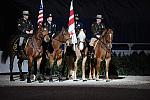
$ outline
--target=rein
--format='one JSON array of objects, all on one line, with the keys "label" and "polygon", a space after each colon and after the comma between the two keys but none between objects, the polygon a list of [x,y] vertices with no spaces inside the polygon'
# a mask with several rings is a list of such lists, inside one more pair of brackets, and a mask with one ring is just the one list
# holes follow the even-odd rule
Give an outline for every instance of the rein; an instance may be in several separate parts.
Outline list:
[{"label": "rein", "polygon": [[[108,48],[107,43],[105,43],[101,40],[102,38],[103,37],[104,37],[103,35],[100,39],[99,37],[98,40],[97,44],[99,41],[102,43],[101,47],[102,45],[107,49],[102,48],[109,53],[111,53],[110,49],[111,51],[111,49]],[[111,44],[112,44],[112,43],[111,42]]]},{"label": "rein", "polygon": [[62,43],[66,43],[64,41],[60,41],[60,40],[54,38],[54,40],[56,40]]}]

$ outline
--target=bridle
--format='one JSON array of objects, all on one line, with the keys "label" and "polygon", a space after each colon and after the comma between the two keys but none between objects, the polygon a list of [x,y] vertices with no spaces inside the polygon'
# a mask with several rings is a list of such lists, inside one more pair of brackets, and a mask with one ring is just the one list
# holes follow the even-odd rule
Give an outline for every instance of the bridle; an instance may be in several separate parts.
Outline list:
[{"label": "bridle", "polygon": [[[103,44],[101,45],[103,48],[105,47],[106,49],[104,49],[106,51],[110,53],[110,51],[112,47],[112,38],[113,38],[113,32],[109,32],[110,31],[110,29],[107,30],[106,33],[102,37],[97,40],[100,41]],[[109,40],[107,38],[109,34]],[[104,41],[102,41],[103,39]],[[109,33],[108,33],[109,32]]]},{"label": "bridle", "polygon": [[62,36],[62,38],[66,40],[64,41],[54,38],[53,39],[58,41],[62,43],[67,43],[65,42],[71,38],[69,38],[65,39],[65,35],[66,37],[65,32],[64,30],[62,33],[63,38]]}]

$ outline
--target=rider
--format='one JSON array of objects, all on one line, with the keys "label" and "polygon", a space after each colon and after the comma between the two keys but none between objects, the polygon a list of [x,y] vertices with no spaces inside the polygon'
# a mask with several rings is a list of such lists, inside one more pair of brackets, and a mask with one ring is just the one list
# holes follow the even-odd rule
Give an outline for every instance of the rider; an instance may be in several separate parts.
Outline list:
[{"label": "rider", "polygon": [[56,33],[56,25],[53,21],[53,17],[51,13],[50,13],[48,17],[47,18],[46,24],[45,22],[44,24],[48,29],[48,31],[50,38],[54,38]]},{"label": "rider", "polygon": [[48,29],[48,33],[50,38],[50,41],[48,42],[43,42],[44,46],[44,48],[50,52],[53,52],[53,49],[51,45],[50,45],[53,37],[54,38],[56,35],[56,25],[53,21],[53,17],[51,13],[50,13],[47,18],[47,20],[44,24],[44,27],[45,25]]},{"label": "rider", "polygon": [[81,29],[83,29],[83,25],[80,21],[79,19],[79,15],[77,14],[75,14],[75,29],[76,35],[77,37]]},{"label": "rider", "polygon": [[31,21],[29,19],[29,11],[23,11],[23,17],[19,19],[17,23],[19,25],[17,25],[19,36],[20,34],[19,42],[19,46],[18,50],[21,51],[23,50],[23,43],[24,43],[26,38],[30,36],[32,33],[33,35],[33,25]]},{"label": "rider", "polygon": [[[79,16],[76,12],[75,17],[75,32],[78,40],[78,37],[78,36],[80,32],[84,32],[85,34],[84,26],[82,22],[80,21]],[[79,42],[80,41],[78,41],[78,42]]]},{"label": "rider", "polygon": [[93,38],[92,36],[91,40],[89,44],[91,47],[92,50],[94,46],[94,42],[101,37],[102,37],[102,33],[105,28],[105,26],[103,22],[102,24],[102,19],[103,19],[102,15],[97,15],[96,18],[96,22],[94,22],[91,26],[91,30],[93,34]]}]

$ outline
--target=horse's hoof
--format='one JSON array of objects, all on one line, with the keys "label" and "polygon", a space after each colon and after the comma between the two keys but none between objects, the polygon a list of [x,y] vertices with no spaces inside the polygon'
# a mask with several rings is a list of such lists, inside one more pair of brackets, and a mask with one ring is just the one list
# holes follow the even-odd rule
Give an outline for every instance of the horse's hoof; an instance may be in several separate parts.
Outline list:
[{"label": "horse's hoof", "polygon": [[43,80],[39,80],[39,83],[43,83],[44,81]]},{"label": "horse's hoof", "polygon": [[43,77],[43,80],[46,81],[46,77]]},{"label": "horse's hoof", "polygon": [[29,78],[27,78],[27,83],[31,83],[31,79]]},{"label": "horse's hoof", "polygon": [[10,78],[10,81],[16,81],[12,78]]},{"label": "horse's hoof", "polygon": [[96,79],[96,81],[100,81],[100,79]]},{"label": "horse's hoof", "polygon": [[73,81],[78,81],[78,79],[73,79]]},{"label": "horse's hoof", "polygon": [[87,81],[87,79],[84,79],[83,82]]},{"label": "horse's hoof", "polygon": [[66,80],[69,80],[68,76],[67,78],[66,76]]},{"label": "horse's hoof", "polygon": [[106,82],[110,82],[110,79],[106,79]]},{"label": "horse's hoof", "polygon": [[63,82],[63,79],[61,78],[59,78],[59,82]]},{"label": "horse's hoof", "polygon": [[49,82],[53,82],[53,80],[51,76],[49,79]]},{"label": "horse's hoof", "polygon": [[48,81],[53,83],[55,81],[52,80],[50,80]]},{"label": "horse's hoof", "polygon": [[31,80],[27,80],[27,83],[31,83]]},{"label": "horse's hoof", "polygon": [[21,78],[20,81],[25,81],[25,79],[23,78]]}]

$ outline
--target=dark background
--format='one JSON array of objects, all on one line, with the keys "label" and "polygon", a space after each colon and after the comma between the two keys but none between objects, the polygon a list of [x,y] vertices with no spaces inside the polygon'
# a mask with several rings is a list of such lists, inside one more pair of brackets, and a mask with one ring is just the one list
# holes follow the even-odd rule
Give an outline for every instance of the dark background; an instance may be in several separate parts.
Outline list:
[{"label": "dark background", "polygon": [[[75,12],[79,13],[80,18],[83,23],[86,30],[87,30],[88,38],[90,38],[90,27],[93,21],[95,21],[94,17],[98,14],[102,14],[104,18],[103,22],[105,23],[108,28],[112,28],[114,31],[114,42],[124,42],[133,43],[131,42],[140,43],[138,42],[146,43],[150,43],[149,35],[150,33],[149,31],[150,27],[150,3],[146,0],[74,0],[74,8]],[[18,18],[20,18],[23,10],[29,10],[31,15],[30,18],[34,24],[34,28],[38,27],[37,26],[37,20],[40,2],[40,0],[4,0],[1,4],[1,12],[0,19],[1,17],[0,28],[0,47],[1,49],[5,48],[8,41],[8,40],[12,34],[15,34],[17,23]],[[51,13],[53,14],[55,23],[58,25],[57,30],[60,30],[63,25],[67,28],[68,21],[69,17],[70,3],[71,0],[43,0],[44,6],[44,20],[45,20],[48,14]]]}]

